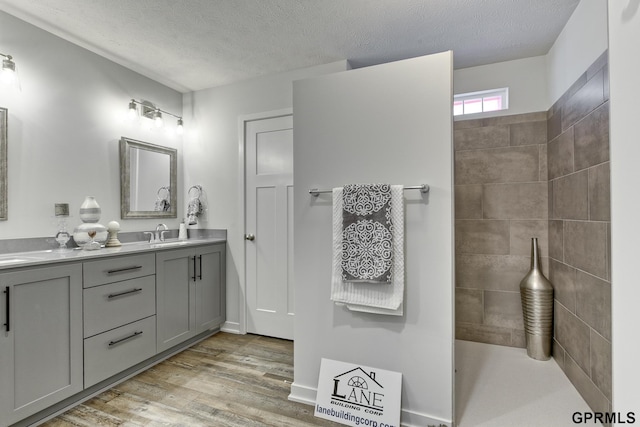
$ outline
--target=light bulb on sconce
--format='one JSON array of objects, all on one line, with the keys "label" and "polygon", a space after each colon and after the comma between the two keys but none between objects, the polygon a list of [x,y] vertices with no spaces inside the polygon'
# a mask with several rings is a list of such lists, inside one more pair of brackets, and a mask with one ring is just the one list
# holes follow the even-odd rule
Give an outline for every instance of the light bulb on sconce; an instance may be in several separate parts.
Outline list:
[{"label": "light bulb on sconce", "polygon": [[0,79],[2,83],[9,84],[13,84],[17,81],[15,66],[15,62],[11,59],[13,59],[11,55],[4,54],[0,53],[0,55],[4,58],[2,61],[2,65],[0,73]]},{"label": "light bulb on sconce", "polygon": [[182,135],[184,132],[183,122],[182,118],[178,118],[176,130],[176,132],[178,135]]},{"label": "light bulb on sconce", "polygon": [[156,128],[162,128],[163,124],[162,114],[158,108],[153,115],[153,117],[154,123]]},{"label": "light bulb on sconce", "polygon": [[132,99],[130,103],[129,101],[128,113],[128,117],[130,120],[134,120],[137,118],[138,114],[137,106],[135,101]]}]

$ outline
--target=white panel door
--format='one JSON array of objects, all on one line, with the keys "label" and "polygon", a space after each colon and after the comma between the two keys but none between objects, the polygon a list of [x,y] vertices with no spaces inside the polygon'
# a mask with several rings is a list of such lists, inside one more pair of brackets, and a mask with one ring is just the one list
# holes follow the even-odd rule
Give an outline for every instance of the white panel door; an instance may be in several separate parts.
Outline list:
[{"label": "white panel door", "polygon": [[292,249],[293,245],[293,125],[292,115],[246,122],[245,137],[245,194],[246,220],[245,229],[246,269],[247,332],[287,339],[293,339],[294,310]]}]

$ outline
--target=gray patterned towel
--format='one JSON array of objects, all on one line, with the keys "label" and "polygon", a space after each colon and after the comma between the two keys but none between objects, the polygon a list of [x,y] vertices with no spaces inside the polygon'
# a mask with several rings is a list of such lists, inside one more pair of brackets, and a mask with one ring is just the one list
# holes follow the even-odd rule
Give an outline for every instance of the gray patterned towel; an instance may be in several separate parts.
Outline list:
[{"label": "gray patterned towel", "polygon": [[342,274],[344,282],[391,283],[392,279],[393,253],[393,227],[391,209],[391,186],[387,184],[350,184],[343,187],[342,236]]}]

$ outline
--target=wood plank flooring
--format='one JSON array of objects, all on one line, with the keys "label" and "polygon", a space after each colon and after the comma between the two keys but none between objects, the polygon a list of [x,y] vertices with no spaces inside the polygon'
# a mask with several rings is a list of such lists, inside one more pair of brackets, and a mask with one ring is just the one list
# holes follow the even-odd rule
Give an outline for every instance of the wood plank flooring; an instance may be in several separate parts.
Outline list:
[{"label": "wood plank flooring", "polygon": [[287,400],[293,378],[293,342],[254,335],[238,335],[219,333],[43,424],[47,427],[84,426],[88,427],[103,426],[135,427],[140,426],[215,426],[246,427],[269,426],[297,427],[312,426],[336,426],[340,425],[313,416],[313,407],[293,402]]}]

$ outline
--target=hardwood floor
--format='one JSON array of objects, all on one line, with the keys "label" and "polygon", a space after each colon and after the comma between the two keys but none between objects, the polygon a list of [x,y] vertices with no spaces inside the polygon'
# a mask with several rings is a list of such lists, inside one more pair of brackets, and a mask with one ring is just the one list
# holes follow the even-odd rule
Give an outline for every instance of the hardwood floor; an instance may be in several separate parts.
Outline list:
[{"label": "hardwood floor", "polygon": [[196,345],[43,424],[48,427],[87,426],[121,426],[125,427],[146,426],[235,426],[240,427],[263,426],[336,426],[340,425],[313,416],[313,407],[293,402],[287,400],[293,375],[293,342],[254,335],[238,335],[219,333]]}]

